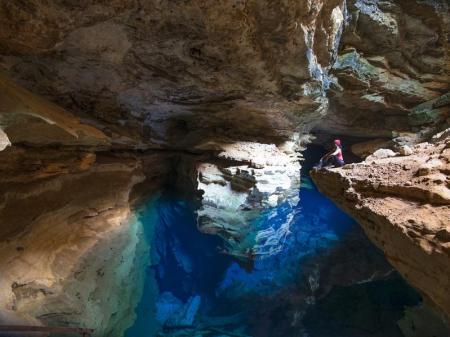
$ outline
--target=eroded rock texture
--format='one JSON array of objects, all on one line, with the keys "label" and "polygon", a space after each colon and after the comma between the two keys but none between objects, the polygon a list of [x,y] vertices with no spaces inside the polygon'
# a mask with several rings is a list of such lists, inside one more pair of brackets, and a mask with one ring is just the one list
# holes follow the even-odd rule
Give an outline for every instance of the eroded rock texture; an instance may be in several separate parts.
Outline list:
[{"label": "eroded rock texture", "polygon": [[[328,85],[327,72],[334,60],[344,22],[345,1],[242,1],[208,2],[203,1],[171,2],[129,0],[125,1],[43,2],[39,1],[2,3],[0,13],[1,26],[0,63],[14,78],[29,89],[46,97],[84,118],[89,118],[117,144],[144,147],[167,146],[184,148],[195,145],[198,141],[220,135],[236,139],[262,139],[279,138],[302,126],[310,127],[311,123],[326,112],[327,102],[325,91]],[[21,26],[20,20],[26,21],[27,25]]]},{"label": "eroded rock texture", "polygon": [[367,0],[349,0],[348,5],[349,20],[343,35],[339,55],[331,73],[336,76],[337,81],[332,85],[329,93],[330,99],[330,112],[319,128],[333,132],[362,136],[392,136],[392,131],[409,130],[413,127],[439,122],[448,118],[445,114],[448,110],[444,108],[428,109],[425,119],[411,112],[412,108],[422,103],[436,98],[448,92],[450,80],[450,60],[448,40],[449,32],[449,5],[447,1],[415,1],[403,0],[389,1]]},{"label": "eroded rock texture", "polygon": [[97,147],[109,145],[109,138],[99,130],[91,126],[84,124],[77,118],[67,111],[43,98],[32,93],[15,83],[3,73],[0,73],[0,129],[2,129],[0,136],[1,141],[0,149],[4,149],[7,145],[16,144],[29,144],[35,146],[57,145],[76,146],[95,146]]},{"label": "eroded rock texture", "polygon": [[129,287],[130,281],[139,284],[148,261],[141,261],[147,248],[142,240],[142,228],[133,216],[131,206],[140,189],[132,189],[143,184],[147,193],[158,189],[167,173],[164,156],[152,155],[140,157],[55,149],[37,150],[14,147],[1,152],[0,177],[0,249],[1,263],[0,293],[1,311],[12,312],[13,316],[29,322],[36,318],[42,323],[52,325],[81,325],[95,328],[97,335],[120,336],[133,319],[135,305],[139,297],[139,287]]},{"label": "eroded rock texture", "polygon": [[329,169],[312,172],[312,177],[321,191],[332,198],[337,204],[350,214],[361,224],[369,238],[383,250],[387,258],[398,271],[432,303],[444,313],[450,317],[450,222],[450,187],[449,183],[450,161],[450,138],[447,132],[435,137],[431,143],[422,143],[412,147],[412,155],[383,158],[374,156],[368,157],[363,163],[351,164],[339,169]]}]

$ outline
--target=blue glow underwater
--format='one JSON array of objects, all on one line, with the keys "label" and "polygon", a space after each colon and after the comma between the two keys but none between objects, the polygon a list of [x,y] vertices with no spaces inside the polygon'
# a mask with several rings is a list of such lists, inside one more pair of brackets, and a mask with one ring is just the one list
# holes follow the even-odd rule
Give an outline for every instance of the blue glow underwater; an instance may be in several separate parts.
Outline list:
[{"label": "blue glow underwater", "polygon": [[257,337],[322,336],[362,337],[367,336],[402,336],[395,322],[401,318],[405,306],[414,305],[420,302],[420,298],[388,265],[381,252],[371,245],[357,224],[317,190],[307,175],[302,180],[299,205],[293,210],[285,204],[261,215],[256,227],[260,229],[285,226],[290,217],[289,232],[280,251],[264,258],[257,258],[250,267],[228,255],[222,253],[223,243],[219,237],[203,234],[197,229],[194,211],[190,204],[170,192],[147,204],[140,215],[151,250],[142,299],[136,309],[137,318],[133,326],[126,332],[125,337],[178,336],[253,336]]}]

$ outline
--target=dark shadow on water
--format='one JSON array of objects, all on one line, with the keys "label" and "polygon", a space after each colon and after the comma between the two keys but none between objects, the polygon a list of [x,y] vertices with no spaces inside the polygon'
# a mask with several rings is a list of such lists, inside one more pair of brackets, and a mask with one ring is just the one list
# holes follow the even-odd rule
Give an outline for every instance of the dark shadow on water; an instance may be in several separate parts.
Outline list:
[{"label": "dark shadow on water", "polygon": [[304,323],[311,337],[404,337],[396,322],[403,317],[403,310],[405,306],[413,306],[420,303],[421,297],[398,275],[396,274],[387,279],[344,287],[335,287],[330,293],[307,312],[304,319]]}]

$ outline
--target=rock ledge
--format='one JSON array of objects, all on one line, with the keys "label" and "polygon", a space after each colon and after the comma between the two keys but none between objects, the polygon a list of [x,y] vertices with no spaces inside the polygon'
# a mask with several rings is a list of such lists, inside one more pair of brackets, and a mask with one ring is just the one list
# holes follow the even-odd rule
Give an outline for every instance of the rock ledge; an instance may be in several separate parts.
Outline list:
[{"label": "rock ledge", "polygon": [[316,171],[311,174],[319,189],[359,222],[368,236],[378,247],[382,249],[390,262],[402,275],[442,312],[450,318],[450,183],[448,175],[450,171],[450,137],[435,138],[434,143],[421,143],[412,147],[413,154],[408,156],[398,156],[374,160],[368,159],[360,163],[347,165],[342,168]]}]

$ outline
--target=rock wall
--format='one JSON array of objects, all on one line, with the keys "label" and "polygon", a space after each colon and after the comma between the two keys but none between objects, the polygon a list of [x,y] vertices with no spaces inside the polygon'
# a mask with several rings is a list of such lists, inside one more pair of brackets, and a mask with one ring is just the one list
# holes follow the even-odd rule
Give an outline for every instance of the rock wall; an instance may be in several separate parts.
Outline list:
[{"label": "rock wall", "polygon": [[145,184],[146,194],[159,189],[167,172],[164,155],[132,156],[56,149],[36,150],[13,147],[1,152],[0,207],[0,250],[1,262],[0,295],[1,311],[7,310],[27,322],[36,317],[43,324],[84,326],[96,329],[96,336],[121,336],[125,328],[132,323],[134,308],[139,298],[138,288],[127,286],[132,282],[139,283],[140,275],[145,269],[145,265],[136,265],[145,250],[145,243],[141,242],[141,225],[134,220],[132,204],[137,195],[132,189],[139,184]]},{"label": "rock wall", "polygon": [[330,110],[328,116],[317,128],[333,133],[340,133],[364,137],[391,137],[393,131],[418,131],[417,127],[445,120],[445,109],[436,110],[427,120],[419,120],[411,115],[411,109],[419,104],[433,99],[449,91],[450,86],[449,19],[449,5],[447,1],[420,1],[398,0],[394,1],[362,0],[348,0],[348,21],[344,32],[338,57],[331,71],[337,81],[332,83],[329,93],[330,101]]},{"label": "rock wall", "polygon": [[313,171],[312,176],[320,190],[331,198],[341,207],[359,222],[370,239],[385,252],[386,257],[408,282],[420,291],[426,299],[450,318],[450,282],[450,229],[449,225],[450,213],[450,187],[448,177],[450,170],[450,138],[447,131],[433,138],[430,143],[421,143],[414,146],[411,154],[406,156],[398,154],[393,157],[382,157],[382,151],[378,151],[361,163],[347,165],[342,168]]},{"label": "rock wall", "polygon": [[105,146],[109,145],[109,138],[99,130],[83,123],[73,115],[60,107],[41,97],[37,96],[15,83],[6,75],[0,72],[0,127],[3,141],[2,142],[9,145],[19,143],[37,146],[54,145]]}]

